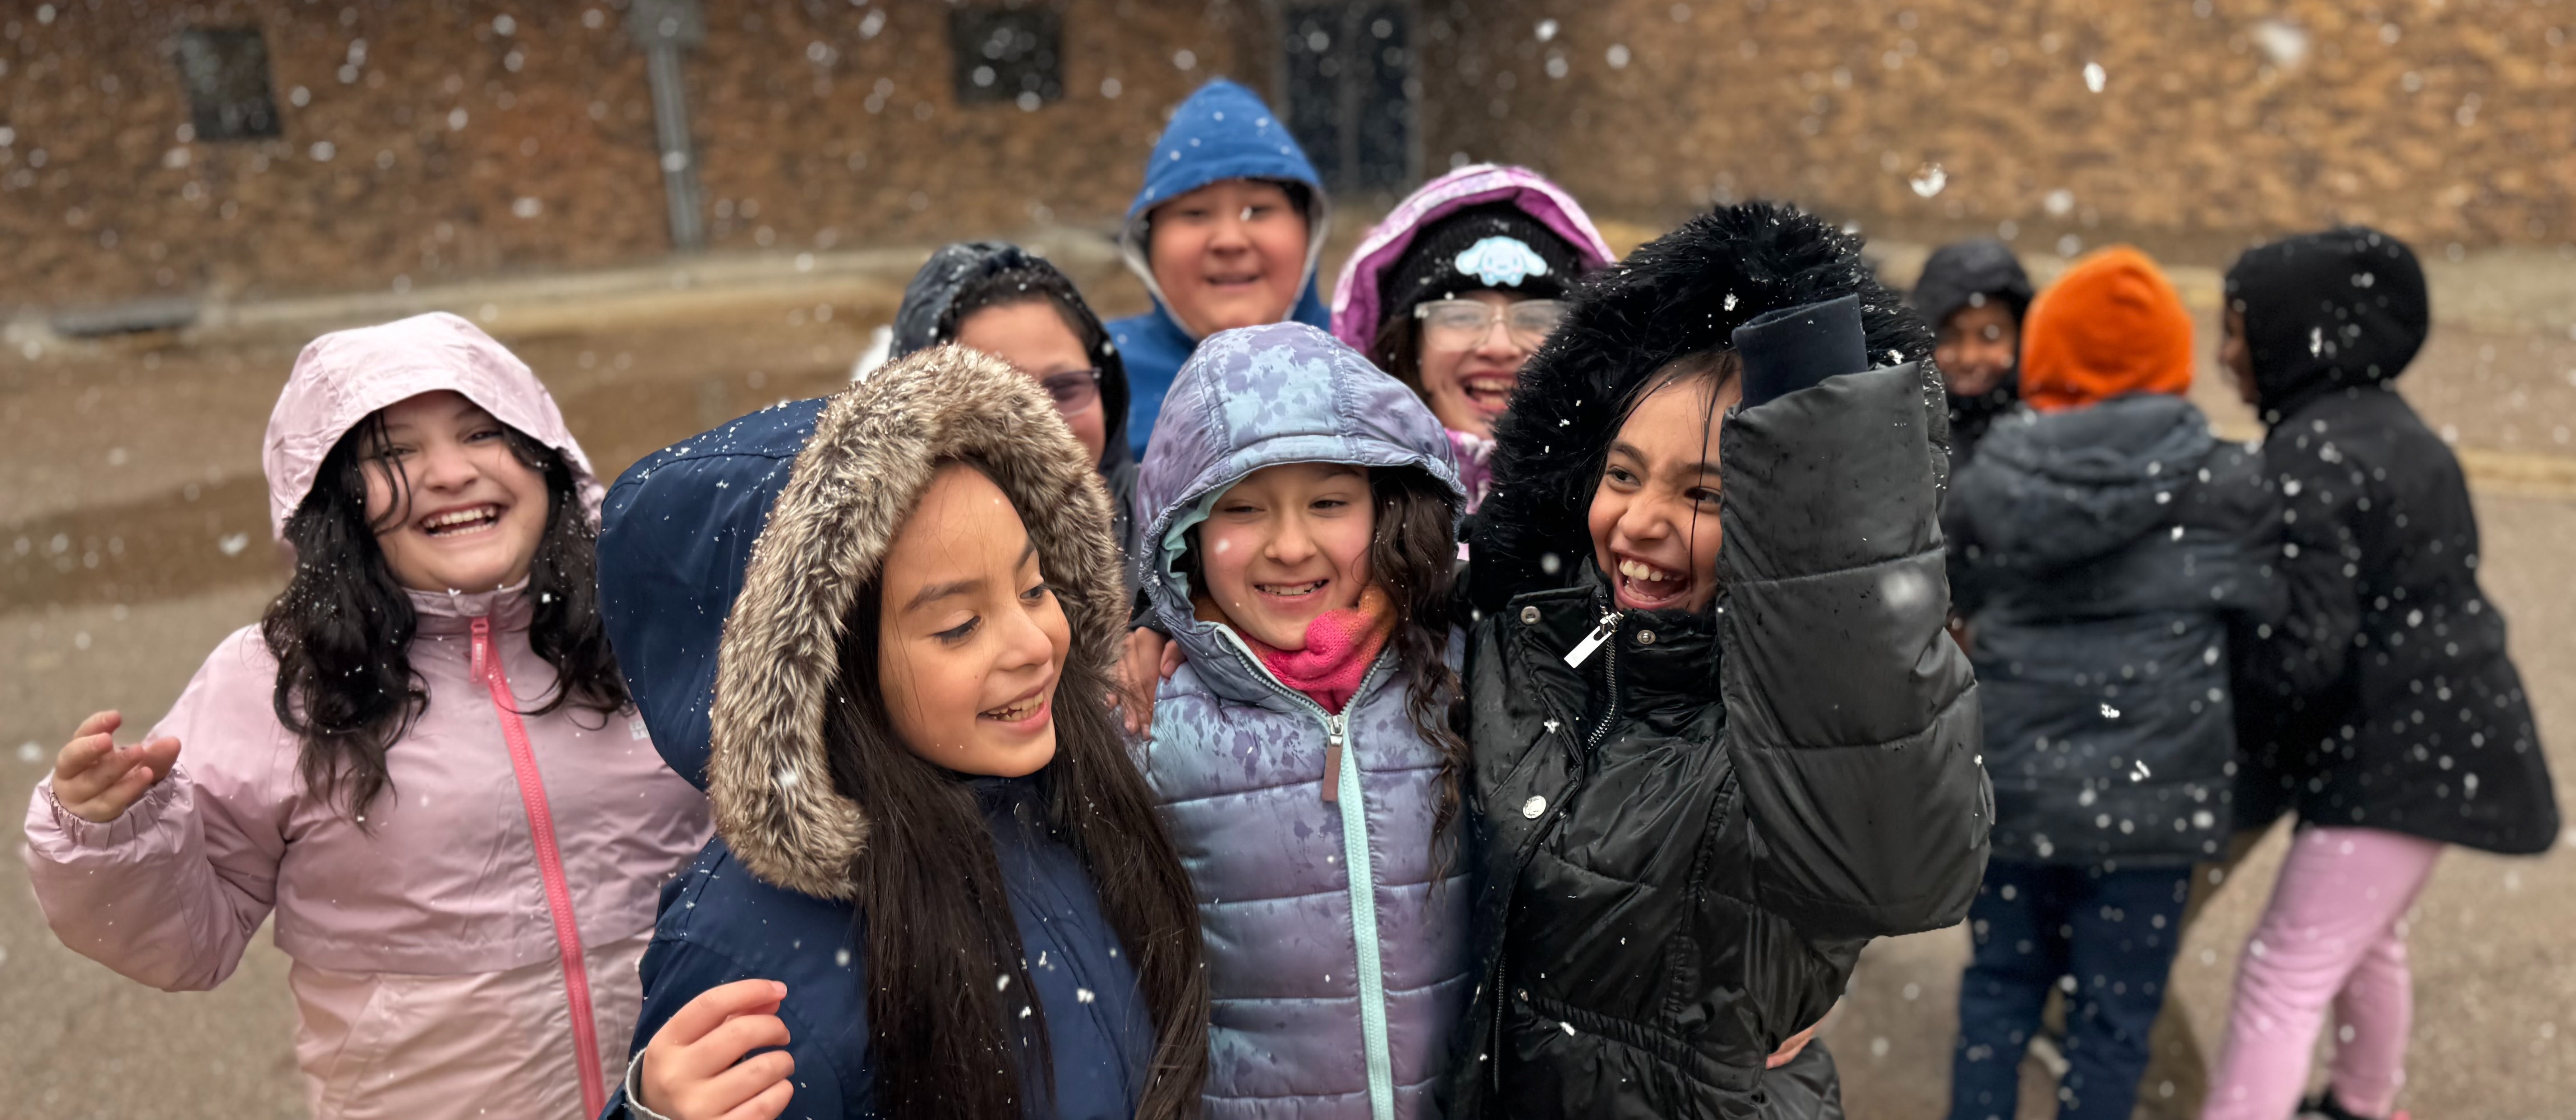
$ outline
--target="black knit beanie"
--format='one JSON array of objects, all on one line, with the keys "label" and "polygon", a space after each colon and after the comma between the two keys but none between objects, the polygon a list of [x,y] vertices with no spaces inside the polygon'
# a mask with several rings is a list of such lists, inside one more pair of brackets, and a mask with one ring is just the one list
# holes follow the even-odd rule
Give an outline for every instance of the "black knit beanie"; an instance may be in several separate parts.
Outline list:
[{"label": "black knit beanie", "polygon": [[1574,246],[1528,214],[1505,202],[1462,209],[1420,230],[1380,287],[1380,323],[1390,323],[1410,314],[1419,303],[1482,290],[1506,291],[1527,299],[1560,299],[1571,287],[1583,265]]}]

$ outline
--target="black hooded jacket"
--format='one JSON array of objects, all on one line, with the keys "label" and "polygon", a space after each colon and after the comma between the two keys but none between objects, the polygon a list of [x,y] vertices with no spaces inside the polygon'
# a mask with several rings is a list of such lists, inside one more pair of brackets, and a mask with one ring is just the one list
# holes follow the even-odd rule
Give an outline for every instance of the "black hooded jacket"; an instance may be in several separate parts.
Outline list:
[{"label": "black hooded jacket", "polygon": [[[1137,466],[1127,436],[1130,396],[1123,359],[1071,281],[1045,259],[1007,241],[952,242],[936,251],[907,285],[893,325],[889,362],[953,340],[941,335],[941,324],[960,295],[974,282],[1005,271],[1028,270],[1052,274],[1086,326],[1075,328],[1100,372],[1098,406],[1103,411],[1105,442],[1097,467],[1113,498],[1114,532],[1128,556],[1136,555],[1132,510]],[[1135,576],[1122,564],[1126,580],[1132,585]]]},{"label": "black hooded jacket", "polygon": [[[1835,1089],[1820,1052],[1766,1077],[1764,1058],[1833,1005],[1868,938],[1942,927],[1961,919],[1982,875],[1991,802],[1975,753],[1977,702],[1967,662],[1942,631],[1948,603],[1935,501],[1945,462],[1941,400],[1923,325],[1867,273],[1856,241],[1789,207],[1750,203],[1702,216],[1585,282],[1564,324],[1529,363],[1498,435],[1495,482],[1469,582],[1480,609],[1467,656],[1482,983],[1465,1028],[1453,1116],[1728,1117],[1832,1114]],[[1613,612],[1584,519],[1626,400],[1671,359],[1729,346],[1735,329],[1761,313],[1856,293],[1873,370],[1852,370],[1723,417],[1720,596],[1707,612]],[[1565,655],[1596,630],[1607,640],[1578,668]]]},{"label": "black hooded jacket", "polygon": [[[1976,239],[1943,246],[1928,257],[1907,301],[1935,331],[1946,318],[1982,297],[2000,300],[2011,308],[2017,324],[2025,318],[2035,290],[2010,247],[1995,239]],[[1954,469],[1965,469],[1990,424],[2018,404],[2018,368],[1991,391],[1971,397],[1947,392]]]},{"label": "black hooded jacket", "polygon": [[2235,739],[2227,650],[2234,630],[2279,621],[2283,598],[2277,574],[2280,503],[2256,451],[2214,439],[2202,414],[2181,397],[2139,393],[2068,411],[2016,414],[1995,424],[1977,460],[1956,474],[1952,493],[1953,587],[1985,588],[1981,603],[1960,593],[1960,611],[1973,620],[1987,768],[1997,788],[1994,858],[2017,862],[2130,867],[2217,859],[2234,827],[2229,770]]},{"label": "black hooded jacket", "polygon": [[2539,853],[2556,844],[2560,828],[2551,782],[2523,685],[2506,652],[2504,621],[2478,586],[2479,532],[2460,464],[2391,386],[2419,349],[2431,325],[2424,276],[2411,251],[2395,239],[2366,228],[2344,228],[2285,240],[2245,253],[2226,277],[2231,309],[2241,312],[2267,435],[2263,457],[2286,499],[2283,569],[2291,603],[2287,622],[2246,652],[2240,696],[2239,821],[2258,826],[2293,808],[2309,824],[2380,828],[2501,853]]}]

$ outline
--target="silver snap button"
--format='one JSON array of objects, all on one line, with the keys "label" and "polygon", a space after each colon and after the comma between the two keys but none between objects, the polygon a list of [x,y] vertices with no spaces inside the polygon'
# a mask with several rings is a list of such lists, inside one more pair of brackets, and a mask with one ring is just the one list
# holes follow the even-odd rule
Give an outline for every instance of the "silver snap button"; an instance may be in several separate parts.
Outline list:
[{"label": "silver snap button", "polygon": [[1520,620],[1526,625],[1535,625],[1540,619],[1540,610],[1534,606],[1525,606],[1520,613]]},{"label": "silver snap button", "polygon": [[1521,809],[1523,816],[1527,819],[1535,819],[1539,817],[1545,812],[1547,805],[1546,800],[1543,796],[1533,795],[1526,800]]},{"label": "silver snap button", "polygon": [[1644,646],[1652,646],[1656,640],[1656,634],[1650,630],[1640,630],[1636,637],[1637,644]]}]

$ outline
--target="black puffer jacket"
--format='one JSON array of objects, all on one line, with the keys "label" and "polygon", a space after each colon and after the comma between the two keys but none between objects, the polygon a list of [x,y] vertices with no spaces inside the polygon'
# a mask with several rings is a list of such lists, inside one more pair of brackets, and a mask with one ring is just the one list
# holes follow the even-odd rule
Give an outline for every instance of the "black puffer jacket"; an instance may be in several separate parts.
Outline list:
[{"label": "black puffer jacket", "polygon": [[[1940,386],[1926,363],[1927,331],[1866,273],[1856,241],[1793,209],[1754,203],[1700,217],[1588,282],[1565,323],[1527,367],[1500,436],[1486,534],[1476,546],[1470,596],[1486,604],[1467,653],[1484,979],[1467,1023],[1453,1116],[1726,1117],[1839,1114],[1828,1060],[1813,1045],[1803,1062],[1765,1077],[1764,1057],[1831,1008],[1868,938],[1941,927],[1962,917],[1982,874],[1991,797],[1974,758],[1978,708],[1967,662],[1942,631],[1948,605],[1934,501],[1943,462]],[[1713,610],[1611,616],[1607,644],[1575,669],[1564,656],[1609,614],[1583,519],[1623,402],[1671,358],[1726,346],[1734,329],[1759,312],[1858,293],[1872,360],[1912,363],[1840,376],[1725,417],[1720,440],[1724,538]]]},{"label": "black puffer jacket", "polygon": [[1992,427],[1980,456],[1953,483],[1953,584],[1987,589],[1981,602],[1959,602],[1974,625],[1974,660],[1985,722],[1985,764],[1996,786],[1995,859],[2021,862],[2137,866],[2217,858],[2234,826],[2229,765],[2235,738],[2227,652],[2232,627],[2278,622],[2283,603],[2277,573],[2279,506],[2256,452],[2214,439],[2201,413],[2179,396],[2126,396],[2074,411],[2014,414]]},{"label": "black puffer jacket", "polygon": [[2249,763],[2239,784],[2240,821],[2259,826],[2294,808],[2310,824],[2380,828],[2501,853],[2539,853],[2557,842],[2560,826],[2552,786],[2523,685],[2506,652],[2504,621],[2477,585],[2480,537],[2459,461],[2390,385],[2416,354],[2431,324],[2424,278],[2411,250],[2373,229],[2346,228],[2284,240],[2246,253],[2226,277],[2231,307],[2242,314],[2267,434],[2263,457],[2286,497],[2284,569],[2292,607],[2287,622],[2247,656],[2241,736]]}]

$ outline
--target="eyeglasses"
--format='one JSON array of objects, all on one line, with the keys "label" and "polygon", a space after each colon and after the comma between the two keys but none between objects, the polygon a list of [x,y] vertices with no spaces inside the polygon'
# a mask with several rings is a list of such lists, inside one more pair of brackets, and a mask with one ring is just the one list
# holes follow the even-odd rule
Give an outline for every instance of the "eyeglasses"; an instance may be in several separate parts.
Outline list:
[{"label": "eyeglasses", "polygon": [[1100,399],[1099,382],[1103,372],[1095,367],[1047,375],[1039,380],[1039,385],[1047,394],[1056,409],[1066,417],[1078,416],[1097,405]]},{"label": "eyeglasses", "polygon": [[1564,301],[1549,299],[1522,300],[1500,307],[1479,300],[1449,299],[1425,302],[1414,309],[1414,317],[1423,322],[1425,342],[1436,349],[1465,350],[1485,342],[1498,319],[1503,322],[1511,341],[1531,349],[1539,345],[1561,323],[1566,305]]}]

